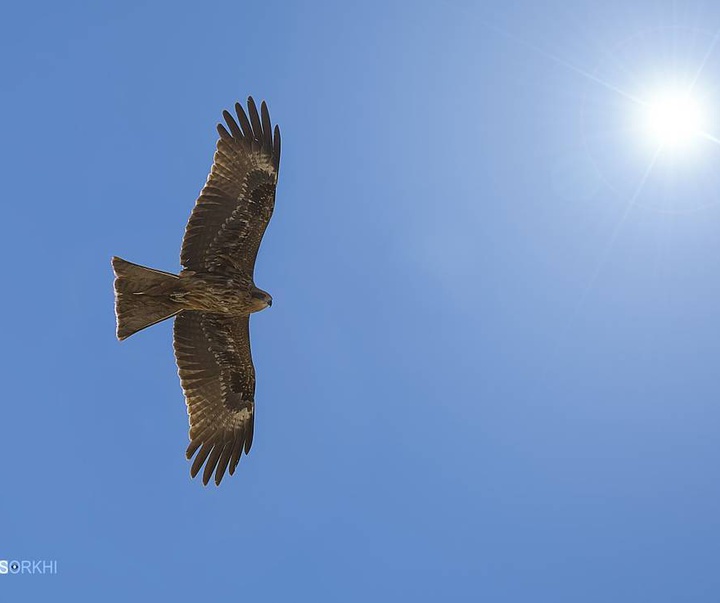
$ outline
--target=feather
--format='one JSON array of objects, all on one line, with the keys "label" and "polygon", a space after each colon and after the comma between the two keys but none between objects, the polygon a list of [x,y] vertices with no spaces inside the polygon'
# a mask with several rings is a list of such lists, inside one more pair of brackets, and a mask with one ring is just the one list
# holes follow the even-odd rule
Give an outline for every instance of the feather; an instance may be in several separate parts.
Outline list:
[{"label": "feather", "polygon": [[216,467],[219,458],[225,445],[221,442],[218,442],[214,447],[205,465],[205,468],[203,474],[203,484],[207,485]]},{"label": "feather", "polygon": [[251,126],[246,114],[241,104],[236,102],[235,106],[236,112],[242,128],[245,138],[252,140],[253,136]]},{"label": "feather", "polygon": [[217,124],[217,129],[218,133],[222,139],[229,141],[233,140],[230,134],[222,124]]},{"label": "feather", "polygon": [[274,131],[273,155],[274,161],[274,165],[276,172],[279,168],[279,163],[281,152],[281,141],[280,130],[278,125],[276,125]]},{"label": "feather", "polygon": [[269,154],[272,150],[272,126],[270,120],[269,112],[265,101],[262,101],[261,106],[262,129],[263,135],[263,150]]},{"label": "feather", "polygon": [[238,437],[237,432],[231,440],[227,441],[218,460],[217,467],[215,474],[215,483],[219,486],[225,473],[227,467],[233,450],[235,441]]},{"label": "feather", "polygon": [[202,447],[198,453],[195,459],[191,468],[191,476],[194,478],[198,473],[214,446],[211,440],[204,443]]},{"label": "feather", "polygon": [[250,119],[252,125],[254,137],[255,140],[261,142],[262,140],[262,127],[260,119],[257,108],[254,101],[252,97],[248,97],[248,107]]},{"label": "feather", "polygon": [[229,112],[226,109],[223,113],[223,116],[231,132],[233,137],[240,140],[243,138],[243,135],[240,128]]}]

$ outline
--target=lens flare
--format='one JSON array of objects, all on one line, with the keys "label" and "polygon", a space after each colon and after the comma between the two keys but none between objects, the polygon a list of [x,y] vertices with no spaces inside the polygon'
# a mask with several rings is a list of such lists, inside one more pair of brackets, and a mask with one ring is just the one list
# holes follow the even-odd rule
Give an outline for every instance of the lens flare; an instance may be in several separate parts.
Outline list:
[{"label": "lens flare", "polygon": [[701,135],[705,124],[705,114],[699,103],[687,93],[673,91],[660,94],[648,105],[646,117],[646,127],[652,137],[665,148],[674,148],[686,146],[700,135]]}]

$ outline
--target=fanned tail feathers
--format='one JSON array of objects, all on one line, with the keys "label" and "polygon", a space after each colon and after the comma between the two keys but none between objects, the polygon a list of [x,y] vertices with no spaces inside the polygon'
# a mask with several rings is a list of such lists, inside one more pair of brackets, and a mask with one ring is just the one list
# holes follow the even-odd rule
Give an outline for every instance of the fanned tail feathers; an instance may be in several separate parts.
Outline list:
[{"label": "fanned tail feathers", "polygon": [[117,338],[122,340],[147,327],[162,321],[176,314],[182,309],[179,304],[171,299],[170,294],[177,289],[178,276],[138,265],[114,256],[111,263],[116,277],[114,282],[115,296],[115,306],[117,321]]}]

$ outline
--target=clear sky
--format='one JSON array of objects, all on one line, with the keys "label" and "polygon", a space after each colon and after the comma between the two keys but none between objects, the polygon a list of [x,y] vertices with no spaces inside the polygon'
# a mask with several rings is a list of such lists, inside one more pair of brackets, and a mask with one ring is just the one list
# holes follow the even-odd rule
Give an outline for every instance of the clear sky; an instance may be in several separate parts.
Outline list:
[{"label": "clear sky", "polygon": [[[0,575],[1,601],[263,601],[712,602],[720,601],[720,374],[720,169],[720,5],[709,1],[318,2],[69,2],[8,3],[0,19],[0,155],[3,186],[2,287],[2,475],[0,560],[57,560],[57,575]],[[254,448],[219,489],[189,478],[187,418],[172,352],[170,321],[121,342],[115,341],[111,255],[176,272],[183,228],[210,167],[221,110],[250,95],[266,100],[284,138],[276,210],[259,255],[255,282],[274,296],[274,306],[250,321],[258,385]],[[701,132],[682,148],[659,147],[642,121],[658,93],[676,86],[692,87],[707,109]]]}]

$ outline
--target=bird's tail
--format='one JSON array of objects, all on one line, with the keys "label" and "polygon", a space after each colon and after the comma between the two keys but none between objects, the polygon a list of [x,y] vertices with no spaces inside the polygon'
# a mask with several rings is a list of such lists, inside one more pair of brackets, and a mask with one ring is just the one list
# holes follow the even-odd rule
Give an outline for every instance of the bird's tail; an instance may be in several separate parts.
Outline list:
[{"label": "bird's tail", "polygon": [[112,257],[112,264],[115,275],[114,287],[115,291],[115,306],[117,321],[117,338],[122,340],[143,329],[166,319],[178,313],[183,308],[179,303],[171,299],[170,294],[177,290],[178,279],[176,275],[137,265],[117,257]]}]

